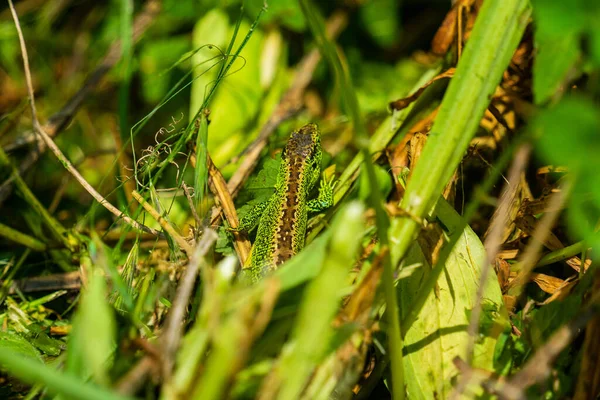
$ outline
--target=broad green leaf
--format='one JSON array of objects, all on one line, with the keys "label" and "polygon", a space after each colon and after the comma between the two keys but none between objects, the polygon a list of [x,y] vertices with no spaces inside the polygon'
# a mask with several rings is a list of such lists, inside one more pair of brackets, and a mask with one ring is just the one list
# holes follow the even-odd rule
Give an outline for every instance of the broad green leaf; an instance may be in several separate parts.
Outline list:
[{"label": "broad green leaf", "polygon": [[580,173],[585,171],[596,172],[600,164],[600,160],[596,156],[600,150],[600,117],[597,106],[587,99],[579,97],[567,97],[555,106],[541,112],[531,123],[534,132],[539,139],[536,144],[535,148],[546,160],[554,165],[564,165],[569,167],[572,172]]},{"label": "broad green leaf", "polygon": [[542,104],[552,97],[556,92],[567,80],[577,78],[579,71],[573,69],[581,57],[581,45],[584,39],[589,41],[592,60],[598,60],[596,38],[598,34],[598,22],[600,18],[600,2],[593,0],[574,0],[569,2],[553,0],[532,0],[534,17],[536,54],[533,73],[533,91],[536,104]]},{"label": "broad green leaf", "polygon": [[554,301],[536,310],[528,317],[532,320],[529,326],[530,332],[530,339],[534,347],[538,347],[544,344],[551,336],[558,329],[576,316],[579,312],[582,302],[581,296],[576,295],[572,295],[561,301]]},{"label": "broad green leaf", "polygon": [[237,204],[243,205],[238,210],[238,215],[240,218],[256,203],[268,200],[270,196],[274,193],[274,189],[276,182],[281,160],[281,155],[280,153],[274,158],[267,158],[259,171],[256,175],[251,176],[236,200]]},{"label": "broad green leaf", "polygon": [[[208,145],[210,154],[216,166],[221,166],[227,162],[240,151],[239,145],[244,141],[247,134],[245,129],[249,123],[255,119],[259,111],[261,99],[264,91],[260,84],[260,62],[263,43],[263,33],[259,30],[255,30],[229,71],[228,74],[220,84],[216,94],[209,105],[211,112],[210,118],[211,122],[210,129],[211,133],[208,138]],[[235,52],[245,39],[251,25],[244,20],[240,25],[236,41],[231,51]],[[228,33],[228,39],[233,35],[233,27]],[[230,61],[231,54],[226,61]]]},{"label": "broad green leaf", "polygon": [[[460,222],[460,216],[441,198],[436,209],[436,214],[451,235],[460,233],[460,238],[454,247],[444,267],[444,272],[438,279],[436,289],[430,293],[414,324],[406,332],[404,346],[404,360],[407,394],[412,399],[447,398],[452,388],[452,382],[459,373],[451,361],[458,356],[464,359],[469,338],[467,329],[479,282],[482,265],[486,258],[483,246],[476,234],[468,227],[461,233],[453,231]],[[494,271],[489,274],[483,295],[482,317],[480,321],[480,335],[476,340],[474,355],[474,366],[493,371],[493,356],[497,338],[505,327],[496,325],[506,313],[504,309],[501,291]],[[402,316],[405,316],[419,292],[425,277],[431,268],[423,253],[432,250],[422,250],[416,243],[410,249],[407,257],[404,261],[405,265],[423,263],[423,268],[417,269],[409,278],[398,281],[397,289]]]},{"label": "broad green leaf", "polygon": [[89,269],[89,279],[87,289],[83,292],[79,306],[73,319],[73,327],[69,337],[67,371],[87,379],[90,375],[96,383],[106,385],[110,384],[109,373],[112,363],[112,356],[115,346],[116,323],[113,310],[106,299],[107,289],[104,275],[99,265]]},{"label": "broad green leaf", "polygon": [[[392,189],[392,182],[387,170],[379,166],[375,165],[374,167],[377,179],[377,186],[381,192],[382,198],[387,198],[390,193]],[[361,170],[359,184],[360,182],[359,191],[359,198],[366,201],[370,195],[372,184],[369,182],[368,177],[364,170]]]},{"label": "broad green leaf", "polygon": [[[579,46],[579,36],[575,34],[566,34],[563,36],[543,36],[540,31],[536,31],[535,38],[536,56],[533,69],[533,91],[536,104],[542,104],[551,98],[566,82],[568,78],[573,78],[573,69],[580,58],[581,52]],[[560,53],[560,57],[556,56]]]},{"label": "broad green leaf", "polygon": [[207,93],[207,87],[215,78],[220,66],[223,61],[221,52],[225,51],[225,47],[229,25],[228,17],[222,10],[215,8],[208,12],[196,23],[193,33],[193,48],[196,49],[192,59],[193,76],[194,80],[191,87],[190,118],[196,115],[202,104]]},{"label": "broad green leaf", "polygon": [[380,62],[369,62],[357,51],[349,51],[348,60],[352,71],[355,90],[361,111],[365,114],[380,113],[388,108],[389,102],[409,95],[420,86],[419,82],[430,67],[425,66],[412,59],[401,60],[397,65],[391,65]]},{"label": "broad green leaf", "polygon": [[36,324],[32,324],[28,326],[29,330],[29,334],[28,336],[30,341],[34,346],[45,354],[52,356],[57,356],[66,348],[66,344],[61,341],[48,336],[45,331],[40,325]]},{"label": "broad green leaf", "polygon": [[567,2],[552,0],[532,0],[533,12],[533,17],[536,28],[536,32],[545,37],[558,37],[575,34],[579,32],[585,27],[586,21],[586,14],[583,6],[586,0],[575,0]]},{"label": "broad green leaf", "polygon": [[572,174],[570,176],[575,179],[575,186],[569,200],[571,205],[568,209],[569,222],[572,232],[578,236],[583,236],[593,248],[594,243],[600,244],[594,221],[600,216],[600,178],[597,173],[600,168],[600,161],[597,156],[600,151],[600,116],[598,112],[598,106],[589,99],[577,97],[566,97],[559,104],[540,113],[531,123],[531,127],[539,138],[535,147],[546,162],[556,166],[566,166]]},{"label": "broad green leaf", "polygon": [[162,11],[165,15],[178,21],[187,21],[194,18],[195,15],[200,11],[198,6],[202,3],[205,3],[205,1],[192,0],[165,0],[162,5]]},{"label": "broad green leaf", "polygon": [[41,363],[43,362],[40,354],[38,350],[27,340],[18,334],[10,332],[0,332],[0,350],[12,353],[11,354],[23,356]]}]

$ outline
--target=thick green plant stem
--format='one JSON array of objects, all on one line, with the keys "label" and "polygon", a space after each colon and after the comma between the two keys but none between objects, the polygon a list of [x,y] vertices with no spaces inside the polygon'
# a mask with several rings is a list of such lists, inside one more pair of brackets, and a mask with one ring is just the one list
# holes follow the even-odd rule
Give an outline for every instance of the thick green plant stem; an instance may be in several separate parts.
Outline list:
[{"label": "thick green plant stem", "polygon": [[300,4],[304,15],[324,58],[327,60],[336,78],[346,107],[354,125],[355,134],[353,140],[363,157],[363,165],[367,174],[370,187],[369,205],[375,210],[377,230],[382,250],[384,270],[381,281],[383,286],[387,308],[388,326],[387,332],[391,363],[391,378],[392,394],[394,399],[401,400],[405,398],[402,341],[399,317],[399,308],[397,296],[394,286],[394,279],[388,241],[389,219],[383,207],[383,199],[377,183],[376,174],[369,147],[369,137],[352,83],[348,69],[344,67],[333,43],[327,38],[322,17],[309,0],[301,0]]},{"label": "thick green plant stem", "polygon": [[51,393],[58,394],[65,398],[79,400],[104,400],[108,399],[115,400],[133,400],[133,398],[120,395],[105,388],[92,384],[82,382],[79,377],[64,373],[45,365],[39,361],[34,359],[25,357],[13,351],[5,349],[0,349],[0,364],[12,375],[27,383],[44,385]]},{"label": "thick green plant stem", "polygon": [[[557,262],[565,260],[580,254],[587,250],[586,244],[584,241],[580,241],[571,245],[551,252],[545,255],[540,259],[536,265],[536,268],[548,265]],[[581,259],[582,263],[586,261],[582,257]]]},{"label": "thick green plant stem", "polygon": [[23,245],[32,250],[37,251],[46,251],[46,245],[42,242],[34,237],[25,234],[14,229],[10,227],[0,223],[0,236],[4,237],[10,240]]},{"label": "thick green plant stem", "polygon": [[[401,207],[416,218],[402,218],[393,221],[390,231],[390,242],[398,244],[392,248],[392,260],[396,264],[402,259],[417,236],[420,226],[417,221],[427,215],[435,204],[447,182],[454,172],[474,135],[493,94],[522,36],[531,12],[528,0],[516,0],[496,1],[488,0],[483,4],[469,40],[445,95],[420,160],[407,187],[406,193],[401,203]],[[430,293],[421,293],[424,297]]]}]

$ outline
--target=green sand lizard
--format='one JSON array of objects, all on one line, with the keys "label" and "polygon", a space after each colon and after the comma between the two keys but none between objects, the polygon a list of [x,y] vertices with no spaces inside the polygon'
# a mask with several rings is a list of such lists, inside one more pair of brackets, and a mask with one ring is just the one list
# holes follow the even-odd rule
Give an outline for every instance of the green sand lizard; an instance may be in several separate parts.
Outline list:
[{"label": "green sand lizard", "polygon": [[256,281],[299,252],[304,246],[308,216],[308,212],[319,212],[333,206],[333,181],[321,180],[318,197],[308,201],[308,197],[321,174],[321,164],[322,154],[319,130],[315,124],[308,124],[292,133],[283,151],[274,193],[268,200],[257,205],[241,219],[239,229],[250,233],[258,224],[258,229],[249,260],[247,261],[245,270],[249,273],[252,280]]}]

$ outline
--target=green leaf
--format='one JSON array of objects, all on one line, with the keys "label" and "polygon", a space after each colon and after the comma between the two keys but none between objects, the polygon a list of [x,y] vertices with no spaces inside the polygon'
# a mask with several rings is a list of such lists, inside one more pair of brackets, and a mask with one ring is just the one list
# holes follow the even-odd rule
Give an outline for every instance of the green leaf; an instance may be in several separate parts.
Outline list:
[{"label": "green leaf", "polygon": [[[468,227],[462,232],[455,232],[455,227],[459,225],[461,218],[446,201],[441,198],[436,209],[436,214],[451,235],[460,235],[460,239],[454,247],[444,266],[444,272],[437,281],[436,290],[430,293],[415,322],[411,327],[401,326],[407,330],[405,337],[404,357],[407,391],[411,399],[447,398],[452,389],[452,379],[459,374],[452,361],[457,355],[464,359],[469,337],[467,330],[471,311],[479,284],[482,265],[486,258],[484,247],[475,233]],[[493,356],[497,338],[505,327],[497,325],[501,315],[507,320],[500,288],[496,277],[492,270],[489,276],[483,294],[483,305],[480,323],[480,336],[477,340],[474,353],[474,366],[489,370],[493,370]],[[425,266],[418,269],[408,278],[399,281],[397,289],[402,316],[406,316],[414,300],[422,288],[422,283],[431,269],[423,254],[431,250],[423,250],[415,244],[411,248],[404,262],[405,266],[421,262]]]},{"label": "green leaf", "polygon": [[36,324],[33,324],[28,327],[30,332],[29,336],[31,344],[35,345],[34,346],[45,354],[52,356],[58,356],[66,347],[65,343],[59,340],[53,338],[47,335],[43,328]]},{"label": "green leaf", "polygon": [[537,53],[534,66],[533,75],[534,84],[533,88],[535,103],[540,104],[550,99],[559,87],[569,78],[573,79],[578,76],[574,73],[570,78],[568,72],[572,71],[581,55],[581,44],[584,38],[589,40],[592,60],[598,64],[598,22],[600,18],[600,2],[593,0],[575,0],[567,2],[552,0],[532,0],[535,31],[535,41]]},{"label": "green leaf", "polygon": [[268,200],[270,196],[274,193],[274,188],[277,181],[277,177],[281,161],[281,155],[279,152],[275,158],[267,158],[264,162],[261,168],[257,174],[250,177],[247,183],[239,195],[237,201],[238,204],[245,204],[238,211],[240,219],[244,214],[244,213],[250,210],[254,204]]},{"label": "green leaf", "polygon": [[548,340],[554,332],[577,315],[581,307],[582,301],[581,296],[573,295],[562,301],[554,301],[537,310],[533,313],[529,327],[530,331],[530,340],[532,340],[534,347],[540,346]]},{"label": "green leaf", "polygon": [[575,180],[575,185],[570,200],[570,206],[568,212],[570,226],[573,232],[584,237],[590,246],[594,243],[600,244],[594,225],[600,215],[600,178],[597,172],[600,168],[600,160],[597,156],[600,151],[600,143],[598,139],[600,130],[600,116],[597,111],[598,106],[588,99],[577,97],[567,97],[554,107],[544,110],[531,123],[532,129],[539,138],[535,147],[544,160],[553,165],[560,166],[567,166]]},{"label": "green leaf", "polygon": [[531,125],[539,139],[535,148],[549,162],[556,165],[566,165],[574,172],[581,172],[586,170],[595,171],[600,167],[600,159],[596,156],[600,150],[599,132],[600,124],[600,116],[596,105],[587,99],[579,97],[567,97],[555,106],[543,111],[532,121]]},{"label": "green leaf", "polygon": [[278,153],[275,158],[267,158],[259,172],[254,176],[249,179],[245,187],[248,190],[257,190],[269,188],[273,188],[277,182],[277,178],[281,161],[281,153]]},{"label": "green leaf", "polygon": [[536,105],[544,103],[554,95],[569,78],[573,78],[571,73],[580,58],[581,52],[579,46],[579,36],[573,33],[564,35],[559,37],[553,36],[545,36],[536,30],[535,39],[535,44],[537,52],[533,68],[533,91]]},{"label": "green leaf", "polygon": [[594,63],[597,68],[600,68],[600,29],[594,29],[591,34],[590,41],[590,52]]},{"label": "green leaf", "polygon": [[191,87],[190,119],[197,113],[201,106],[207,93],[207,87],[215,78],[219,68],[213,66],[223,61],[221,51],[224,51],[223,47],[226,43],[229,26],[229,21],[227,15],[221,9],[213,9],[205,14],[196,24],[193,31],[193,47],[197,49],[192,57],[192,64],[194,80]]},{"label": "green leaf", "polygon": [[45,366],[39,362],[4,348],[0,347],[0,364],[12,375],[30,384],[38,384],[43,385],[52,393],[63,395],[66,399],[81,400],[132,400],[131,396],[130,398],[94,385],[84,383],[79,379],[72,375],[59,372],[53,368]]},{"label": "green leaf", "polygon": [[87,290],[82,295],[81,301],[73,319],[73,325],[68,344],[68,371],[85,378],[91,375],[92,379],[99,384],[108,385],[110,382],[108,373],[112,364],[112,356],[115,346],[116,323],[113,310],[106,298],[107,291],[104,274],[96,267],[90,274]]},{"label": "green leaf", "polygon": [[19,335],[15,333],[9,332],[0,332],[0,350],[8,352],[15,355],[19,355],[27,358],[41,363],[43,362],[40,354],[38,350],[27,340]]},{"label": "green leaf", "polygon": [[402,60],[396,65],[391,65],[381,62],[369,62],[359,51],[349,51],[348,57],[348,61],[351,67],[356,95],[360,106],[360,110],[366,115],[370,113],[380,113],[388,108],[389,101],[408,96],[413,91],[415,86],[419,87],[418,82],[427,70],[427,67],[412,59],[406,59]]},{"label": "green leaf", "polygon": [[[249,123],[253,122],[259,112],[261,101],[264,91],[260,84],[261,53],[263,44],[263,33],[256,29],[225,77],[210,104],[211,112],[211,122],[210,129],[212,133],[208,138],[209,151],[216,166],[221,166],[230,160],[233,156],[239,152],[239,147],[247,133],[246,128]],[[232,49],[236,49],[241,45],[250,29],[250,24],[244,20],[240,25],[238,35]],[[230,37],[234,28],[230,29]]]},{"label": "green leaf", "polygon": [[[392,181],[390,176],[387,170],[377,165],[374,165],[377,181],[377,186],[381,193],[382,198],[387,198],[390,193],[392,189]],[[365,171],[361,169],[359,184],[360,182],[359,191],[359,198],[364,201],[366,201],[370,195],[372,185],[369,181],[368,177]]]},{"label": "green leaf", "polygon": [[575,0],[567,2],[552,0],[532,0],[533,12],[533,17],[536,28],[536,33],[544,37],[551,37],[558,38],[567,35],[571,35],[579,33],[586,26],[586,16],[585,11],[582,6],[586,0]]}]

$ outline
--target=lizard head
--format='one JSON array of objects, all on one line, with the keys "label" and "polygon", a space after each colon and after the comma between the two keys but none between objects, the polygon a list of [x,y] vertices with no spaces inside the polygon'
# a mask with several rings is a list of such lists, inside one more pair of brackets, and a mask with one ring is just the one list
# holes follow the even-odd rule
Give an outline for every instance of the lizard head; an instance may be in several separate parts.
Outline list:
[{"label": "lizard head", "polygon": [[320,133],[316,124],[310,123],[293,132],[284,149],[282,155],[282,159],[287,160],[294,158],[299,158],[305,160],[317,159],[320,155]]}]

